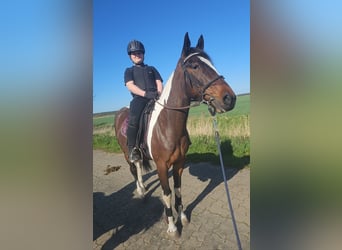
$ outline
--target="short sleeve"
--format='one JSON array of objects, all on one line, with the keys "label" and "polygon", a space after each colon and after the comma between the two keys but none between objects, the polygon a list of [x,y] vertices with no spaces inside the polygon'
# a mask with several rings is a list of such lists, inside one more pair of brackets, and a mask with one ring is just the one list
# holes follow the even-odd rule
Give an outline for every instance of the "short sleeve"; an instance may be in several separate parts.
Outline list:
[{"label": "short sleeve", "polygon": [[132,67],[130,68],[126,68],[124,75],[124,80],[125,86],[127,82],[132,81],[133,81],[134,77],[133,79],[133,69]]},{"label": "short sleeve", "polygon": [[162,83],[163,81],[163,80],[160,74],[156,68],[152,66],[150,67],[153,69],[154,75],[156,80],[161,80]]}]

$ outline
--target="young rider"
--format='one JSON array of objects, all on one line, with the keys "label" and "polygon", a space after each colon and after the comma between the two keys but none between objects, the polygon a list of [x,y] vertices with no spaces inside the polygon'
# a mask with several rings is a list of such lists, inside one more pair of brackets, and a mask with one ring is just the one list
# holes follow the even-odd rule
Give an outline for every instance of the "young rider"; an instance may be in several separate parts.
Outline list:
[{"label": "young rider", "polygon": [[155,67],[144,64],[144,58],[145,50],[144,45],[139,41],[133,40],[128,43],[127,52],[131,61],[135,64],[132,67],[126,68],[124,75],[124,81],[126,86],[131,93],[133,98],[130,103],[129,118],[127,132],[127,143],[129,151],[129,160],[132,162],[136,161],[140,159],[140,153],[136,146],[136,138],[139,127],[139,122],[141,114],[148,102],[152,99],[157,99],[161,93],[163,88],[162,79],[159,73]]}]

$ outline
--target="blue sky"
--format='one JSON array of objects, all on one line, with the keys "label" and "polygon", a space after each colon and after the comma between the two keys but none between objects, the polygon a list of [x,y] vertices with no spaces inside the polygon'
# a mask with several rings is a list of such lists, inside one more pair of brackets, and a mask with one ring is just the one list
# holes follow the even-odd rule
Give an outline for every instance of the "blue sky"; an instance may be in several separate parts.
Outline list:
[{"label": "blue sky", "polygon": [[126,51],[128,42],[133,39],[140,40],[144,45],[146,50],[145,57],[145,63],[156,67],[160,73],[165,83],[174,69],[181,53],[185,33],[189,31],[189,36],[193,46],[195,46],[200,35],[203,34],[205,44],[204,49],[211,57],[216,68],[224,77],[237,94],[250,93],[250,0],[244,0],[239,1],[209,0],[196,1],[188,0],[158,1],[150,0],[140,1],[134,0],[128,1],[118,0],[94,0],[93,6],[93,112],[96,113],[117,110],[130,104],[131,96],[124,84],[123,76],[126,68],[132,65]]}]

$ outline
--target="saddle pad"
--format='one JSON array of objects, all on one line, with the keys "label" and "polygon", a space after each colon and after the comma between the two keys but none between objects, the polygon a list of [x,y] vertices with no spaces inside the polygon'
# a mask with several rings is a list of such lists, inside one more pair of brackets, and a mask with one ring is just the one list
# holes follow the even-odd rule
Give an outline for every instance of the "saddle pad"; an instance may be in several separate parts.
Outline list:
[{"label": "saddle pad", "polygon": [[125,137],[127,137],[128,120],[128,116],[124,121],[121,127],[121,131],[120,129],[122,135]]}]

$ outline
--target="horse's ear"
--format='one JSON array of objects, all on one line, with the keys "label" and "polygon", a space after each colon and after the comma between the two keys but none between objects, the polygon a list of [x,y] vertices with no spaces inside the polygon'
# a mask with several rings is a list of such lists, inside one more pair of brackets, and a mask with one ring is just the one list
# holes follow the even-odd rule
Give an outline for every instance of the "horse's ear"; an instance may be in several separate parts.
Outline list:
[{"label": "horse's ear", "polygon": [[184,56],[184,57],[188,55],[191,44],[188,33],[187,31],[184,38],[184,42],[182,52],[182,56]]},{"label": "horse's ear", "polygon": [[202,34],[198,40],[198,44],[197,42],[196,48],[201,49],[199,50],[203,50],[204,46],[204,39]]}]

